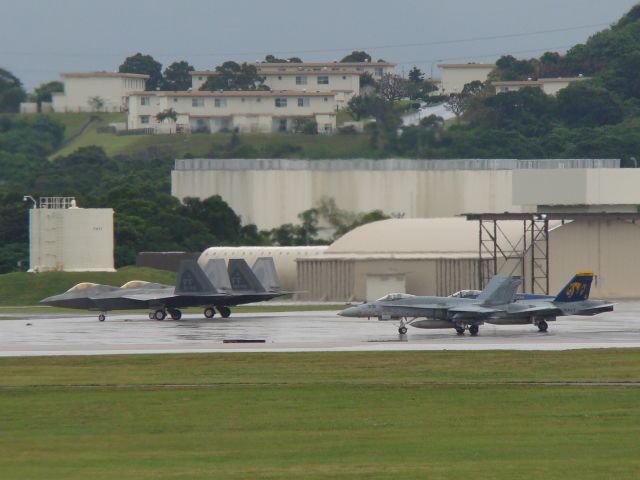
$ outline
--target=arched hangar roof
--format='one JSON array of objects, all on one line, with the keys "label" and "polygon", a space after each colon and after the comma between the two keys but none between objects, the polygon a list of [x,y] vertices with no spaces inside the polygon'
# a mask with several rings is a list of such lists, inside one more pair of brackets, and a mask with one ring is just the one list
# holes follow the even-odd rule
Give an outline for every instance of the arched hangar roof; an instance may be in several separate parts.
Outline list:
[{"label": "arched hangar roof", "polygon": [[[366,224],[349,232],[334,242],[327,250],[327,254],[466,254],[477,254],[479,247],[479,226],[477,221],[469,221],[462,217],[452,217],[450,218],[403,219],[390,219]],[[521,221],[501,222],[500,226],[502,231],[514,245],[523,237],[523,225]]]}]

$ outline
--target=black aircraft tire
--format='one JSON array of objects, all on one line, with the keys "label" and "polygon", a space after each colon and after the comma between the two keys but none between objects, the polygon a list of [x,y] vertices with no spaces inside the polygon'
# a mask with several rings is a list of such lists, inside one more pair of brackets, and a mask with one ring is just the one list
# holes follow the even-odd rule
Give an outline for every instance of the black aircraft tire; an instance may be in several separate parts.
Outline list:
[{"label": "black aircraft tire", "polygon": [[231,311],[229,307],[223,306],[218,306],[217,308],[223,318],[227,318],[231,315]]},{"label": "black aircraft tire", "polygon": [[456,327],[456,331],[458,335],[464,335],[465,331],[466,330],[462,327]]},{"label": "black aircraft tire", "polygon": [[399,334],[403,335],[407,333],[407,328],[403,326],[404,327],[399,327],[398,331],[399,333]]},{"label": "black aircraft tire", "polygon": [[154,313],[154,319],[158,321],[161,321],[165,319],[166,318],[166,314],[164,310],[156,310]]},{"label": "black aircraft tire", "polygon": [[207,307],[204,311],[204,316],[209,319],[214,317],[215,315],[215,309],[211,307]]},{"label": "black aircraft tire", "polygon": [[548,328],[548,325],[546,321],[540,321],[538,324],[538,328],[540,332],[547,332]]},{"label": "black aircraft tire", "polygon": [[469,331],[472,336],[474,336],[478,335],[479,329],[480,328],[476,325],[472,325],[469,327]]},{"label": "black aircraft tire", "polygon": [[98,316],[98,320],[101,322],[104,322],[106,318],[107,317],[103,314],[99,314]]},{"label": "black aircraft tire", "polygon": [[172,319],[173,320],[177,321],[181,319],[182,315],[182,313],[181,311],[177,309],[174,309],[169,312]]}]

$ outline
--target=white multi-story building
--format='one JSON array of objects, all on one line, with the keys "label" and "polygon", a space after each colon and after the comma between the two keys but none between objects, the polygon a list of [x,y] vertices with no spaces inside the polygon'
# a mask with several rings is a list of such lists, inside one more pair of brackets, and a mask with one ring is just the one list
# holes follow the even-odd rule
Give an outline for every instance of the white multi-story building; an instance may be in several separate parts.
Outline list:
[{"label": "white multi-story building", "polygon": [[[128,109],[128,129],[150,128],[159,133],[190,132],[214,132],[234,130],[245,133],[263,133],[294,131],[297,119],[314,119],[317,123],[319,133],[331,134],[336,129],[336,105],[334,92],[288,91],[194,91],[192,92],[134,92],[129,96]],[[178,115],[175,121],[170,120],[158,121],[157,114],[172,110]]]},{"label": "white multi-story building", "polygon": [[514,81],[497,81],[492,83],[496,90],[496,93],[504,93],[516,91],[526,87],[532,87],[539,88],[548,95],[555,95],[562,89],[574,82],[588,80],[590,77],[580,77],[542,78],[536,80]]},{"label": "white multi-story building", "polygon": [[64,91],[52,93],[52,107],[54,112],[88,112],[95,111],[118,112],[126,110],[128,96],[132,93],[145,90],[146,82],[150,77],[148,75],[112,72],[87,72],[65,73],[61,74],[64,85]]},{"label": "white multi-story building", "polygon": [[441,93],[447,95],[461,93],[465,85],[474,81],[478,81],[485,82],[488,78],[489,74],[495,69],[495,64],[467,63],[469,64],[438,64],[441,74],[441,81],[440,85]]},{"label": "white multi-story building", "polygon": [[396,63],[386,62],[311,62],[295,63],[291,62],[283,63],[276,63],[259,62],[250,64],[256,67],[261,74],[268,71],[341,71],[348,71],[353,70],[361,74],[366,72],[370,74],[375,78],[379,78],[388,73],[393,73],[396,66]]},{"label": "white multi-story building", "polygon": [[[360,93],[360,72],[353,70],[327,70],[323,71],[303,70],[293,70],[281,71],[263,70],[258,74],[264,78],[264,85],[273,90],[306,91],[317,92],[331,92],[335,93],[337,109],[344,107],[349,100]],[[199,91],[209,77],[219,75],[214,71],[193,71],[192,76],[192,91]]]}]

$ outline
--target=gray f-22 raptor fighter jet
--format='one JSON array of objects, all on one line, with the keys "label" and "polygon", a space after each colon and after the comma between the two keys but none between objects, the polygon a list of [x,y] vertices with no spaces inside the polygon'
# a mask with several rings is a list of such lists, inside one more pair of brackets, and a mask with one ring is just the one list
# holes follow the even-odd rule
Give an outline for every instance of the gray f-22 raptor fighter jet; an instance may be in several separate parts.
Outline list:
[{"label": "gray f-22 raptor fighter jet", "polygon": [[427,329],[454,328],[460,336],[468,329],[471,335],[478,335],[479,326],[485,323],[501,325],[518,324],[535,324],[542,333],[547,331],[549,321],[555,321],[557,316],[576,315],[592,315],[613,310],[613,304],[602,300],[589,300],[589,295],[593,273],[577,273],[555,298],[538,298],[517,300],[516,291],[520,284],[519,277],[503,276],[494,276],[485,289],[475,298],[436,297],[416,296],[404,294],[390,294],[376,301],[348,308],[338,314],[347,317],[377,317],[381,320],[401,319],[399,333],[403,334],[407,332],[406,325]]},{"label": "gray f-22 raptor fighter jet", "polygon": [[106,318],[106,312],[114,310],[150,309],[149,319],[164,320],[168,315],[175,320],[179,320],[182,315],[181,308],[192,307],[205,307],[204,312],[205,317],[212,318],[216,310],[225,318],[231,314],[230,306],[267,300],[290,293],[281,290],[272,258],[264,257],[256,261],[252,270],[243,259],[233,259],[229,261],[229,267],[227,272],[224,260],[211,260],[203,271],[195,261],[189,260],[181,262],[175,286],[141,281],[131,281],[121,287],[88,283],[82,283],[73,287],[66,292],[43,299],[40,303],[45,305],[99,311],[98,319],[103,322]]},{"label": "gray f-22 raptor fighter jet", "polygon": [[186,260],[181,262],[175,286],[139,281],[131,281],[119,288],[107,285],[102,285],[90,283],[81,283],[73,287],[66,292],[43,299],[39,302],[45,305],[99,311],[98,319],[103,322],[106,317],[106,312],[113,310],[144,309],[150,309],[149,319],[164,320],[168,313],[174,320],[179,320],[182,314],[179,309],[185,307],[207,305],[217,302],[221,298],[227,297],[228,293],[220,292],[216,289],[196,262],[192,260]]}]

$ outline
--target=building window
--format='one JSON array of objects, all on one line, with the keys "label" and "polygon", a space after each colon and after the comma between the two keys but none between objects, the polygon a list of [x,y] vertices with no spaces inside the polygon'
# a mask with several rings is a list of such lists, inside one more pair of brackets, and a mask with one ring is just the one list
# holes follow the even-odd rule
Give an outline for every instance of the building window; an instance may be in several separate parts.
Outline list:
[{"label": "building window", "polygon": [[203,107],[204,105],[204,98],[192,98],[192,107]]},{"label": "building window", "polygon": [[329,101],[328,97],[324,97],[324,102],[328,102]]},{"label": "building window", "polygon": [[256,103],[260,103],[261,102],[261,98],[257,97],[259,98],[256,98]]},{"label": "building window", "polygon": [[287,130],[287,119],[279,119],[278,124],[278,131],[281,132],[286,132]]},{"label": "building window", "polygon": [[278,76],[278,80],[282,80],[282,76]]},{"label": "building window", "polygon": [[150,97],[146,96],[141,96],[143,97],[140,97],[141,102],[140,103],[141,106],[149,106],[150,104]]},{"label": "building window", "polygon": [[174,97],[173,100],[174,103],[177,103],[178,102],[178,98],[176,97]]},{"label": "building window", "polygon": [[300,97],[297,99],[297,103],[298,107],[306,107],[310,106],[310,101],[309,97]]},{"label": "building window", "polygon": [[383,68],[381,67],[376,67],[374,71],[376,76],[383,76]]},{"label": "building window", "polygon": [[296,76],[296,85],[307,85],[307,76]]},{"label": "building window", "polygon": [[214,103],[214,107],[219,108],[225,108],[227,105],[227,99],[225,98],[215,98]]},{"label": "building window", "polygon": [[200,75],[198,78],[198,81],[202,81],[203,79],[202,75],[201,77]]},{"label": "building window", "polygon": [[277,97],[275,100],[275,107],[278,108],[286,108],[287,106],[287,98],[281,97]]},{"label": "building window", "polygon": [[142,115],[144,116],[140,116],[140,123],[143,124],[149,124],[150,122],[150,116],[148,115]]},{"label": "building window", "polygon": [[320,85],[328,85],[329,83],[329,77],[327,76],[318,76],[317,79],[317,84]]},{"label": "building window", "polygon": [[342,78],[344,80],[348,79],[347,78],[346,75],[343,75]]}]

